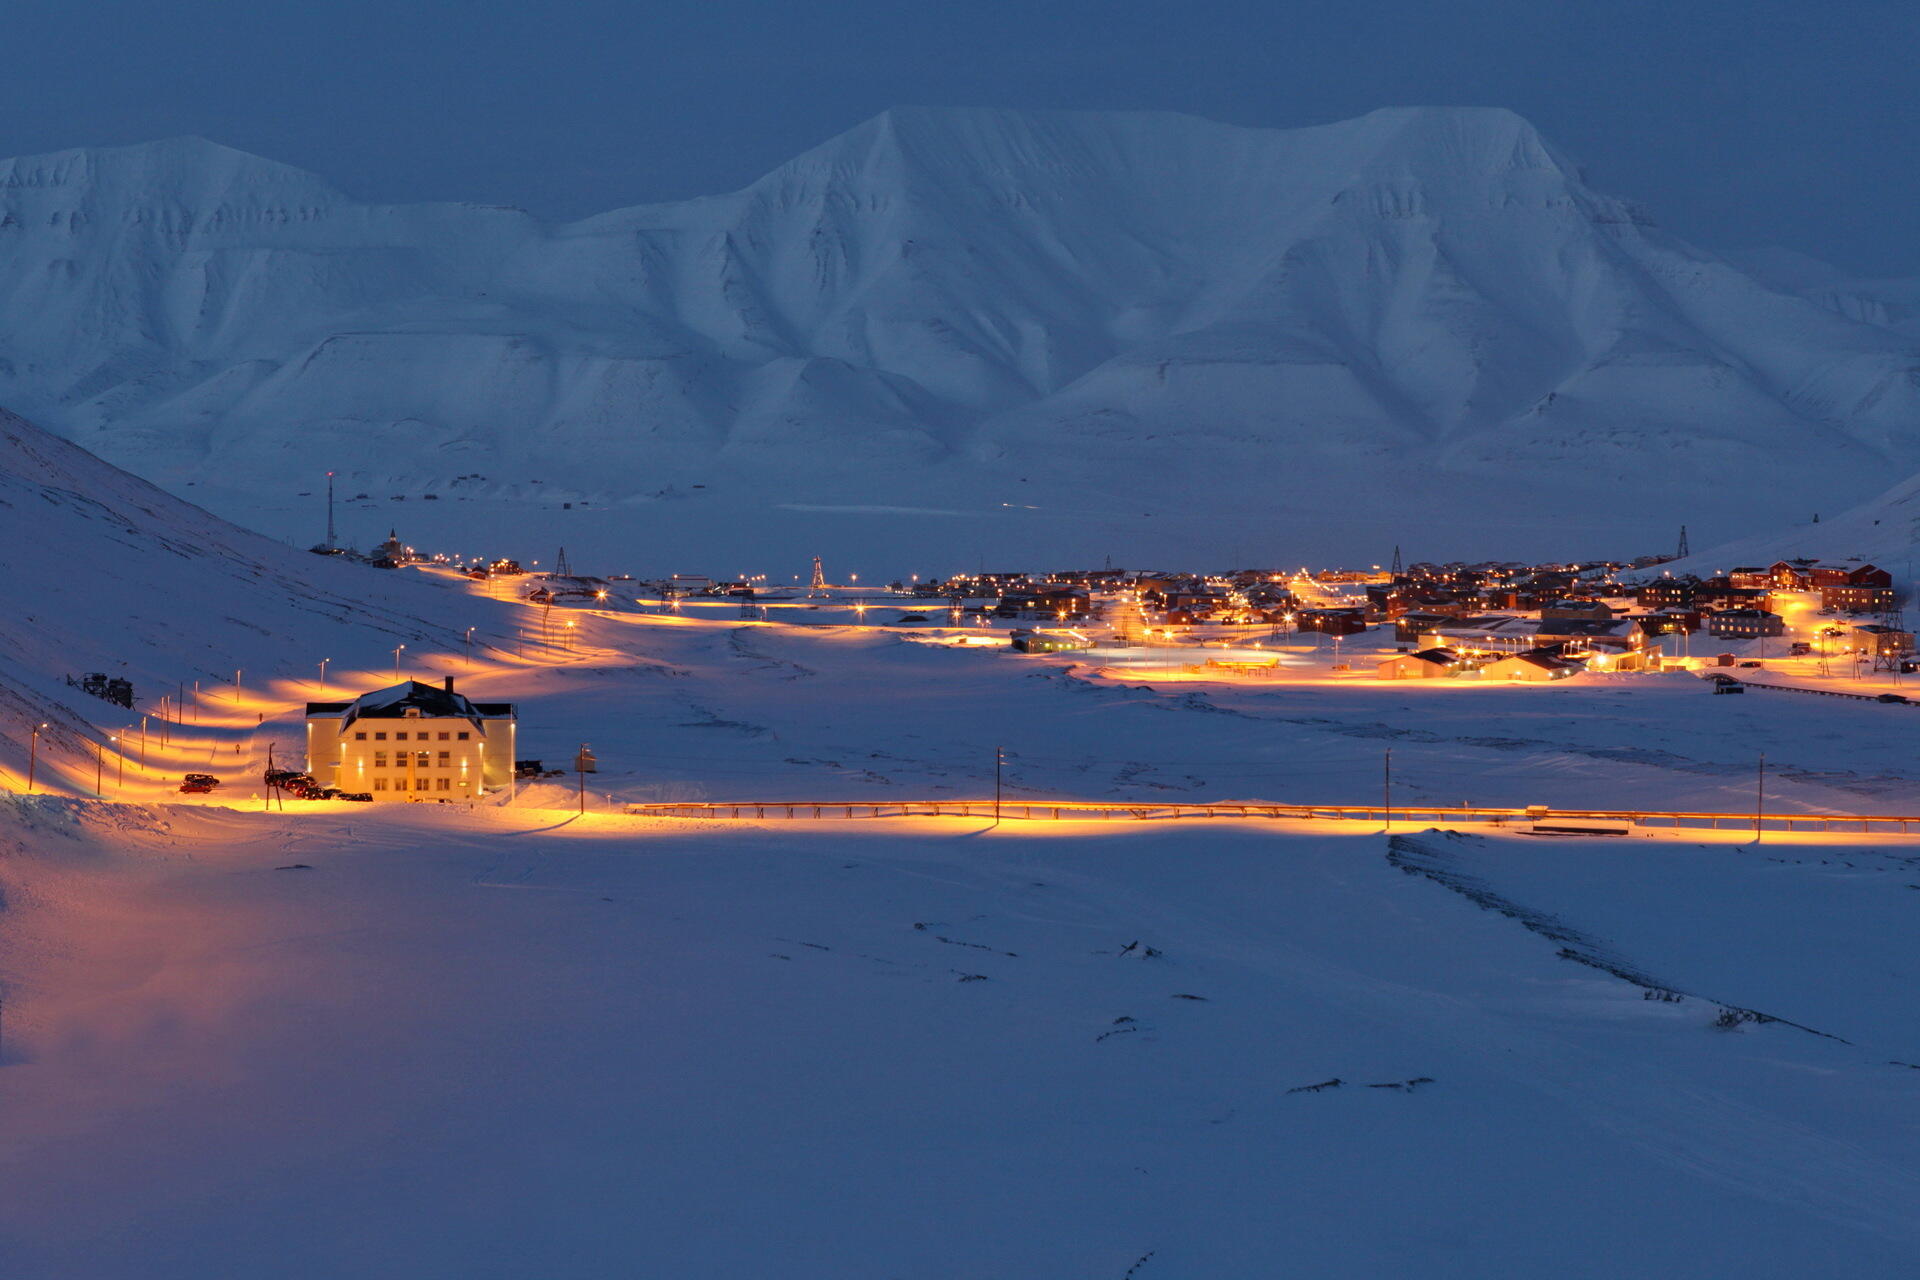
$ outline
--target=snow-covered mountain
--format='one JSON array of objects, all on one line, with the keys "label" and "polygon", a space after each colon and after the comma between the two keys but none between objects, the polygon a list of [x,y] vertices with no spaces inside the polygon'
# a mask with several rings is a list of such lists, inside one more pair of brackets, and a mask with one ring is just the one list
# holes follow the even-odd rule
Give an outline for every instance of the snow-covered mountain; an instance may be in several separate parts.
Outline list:
[{"label": "snow-covered mountain", "polygon": [[1730,534],[1764,526],[1772,499],[1834,509],[1920,462],[1920,343],[1884,324],[1767,285],[1658,231],[1633,207],[1598,193],[1523,120],[1501,109],[1400,109],[1320,128],[1257,131],[1172,115],[913,110],[886,112],[727,196],[627,209],[557,228],[505,207],[361,205],[306,173],[193,138],[0,162],[0,398],[112,460],[250,522],[291,533],[290,499],[330,468],[367,493],[470,498],[464,511],[435,510],[433,530],[450,543],[498,528],[505,502],[627,504],[591,536],[728,559],[803,539],[873,555],[870,523],[826,520],[819,510],[939,514],[901,553],[1188,555],[1201,548],[1253,560],[1403,542],[1442,552],[1639,548],[1683,519]]}]

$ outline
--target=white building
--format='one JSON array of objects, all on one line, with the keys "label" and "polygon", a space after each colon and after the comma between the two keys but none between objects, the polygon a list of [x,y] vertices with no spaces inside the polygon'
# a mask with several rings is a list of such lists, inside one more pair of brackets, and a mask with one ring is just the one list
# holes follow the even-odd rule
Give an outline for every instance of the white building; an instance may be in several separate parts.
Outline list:
[{"label": "white building", "polygon": [[476,703],[455,692],[450,676],[443,687],[411,681],[364,695],[353,701],[307,704],[307,771],[319,782],[345,791],[370,793],[376,801],[468,800],[511,783],[516,745],[516,709],[511,703]]},{"label": "white building", "polygon": [[1380,662],[1377,668],[1379,679],[1445,678],[1460,675],[1464,668],[1460,655],[1452,649],[1437,647],[1410,654],[1395,655]]}]

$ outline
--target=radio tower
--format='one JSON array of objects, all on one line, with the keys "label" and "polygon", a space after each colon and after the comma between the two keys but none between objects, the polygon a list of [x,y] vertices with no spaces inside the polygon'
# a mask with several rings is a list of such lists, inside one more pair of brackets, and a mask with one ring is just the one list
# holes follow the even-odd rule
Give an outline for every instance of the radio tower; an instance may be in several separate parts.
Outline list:
[{"label": "radio tower", "polygon": [[1685,559],[1690,555],[1690,551],[1687,527],[1683,524],[1680,528],[1676,555],[1676,559]]},{"label": "radio tower", "polygon": [[554,576],[571,577],[572,573],[564,546],[560,547],[553,572]]},{"label": "radio tower", "polygon": [[812,570],[809,590],[809,594],[824,593],[827,587],[823,569],[821,557],[817,555],[812,558]]},{"label": "radio tower", "polygon": [[330,471],[327,474],[327,523],[326,546],[330,551],[337,546],[334,511],[334,472]]},{"label": "radio tower", "polygon": [[1396,545],[1392,559],[1391,570],[1391,575],[1395,580],[1403,576],[1403,566],[1402,555],[1400,546]]}]

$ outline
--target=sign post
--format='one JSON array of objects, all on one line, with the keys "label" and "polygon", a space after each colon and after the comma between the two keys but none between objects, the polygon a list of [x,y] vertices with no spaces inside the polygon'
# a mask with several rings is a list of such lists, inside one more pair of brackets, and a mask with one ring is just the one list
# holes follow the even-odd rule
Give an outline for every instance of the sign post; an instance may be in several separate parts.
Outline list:
[{"label": "sign post", "polygon": [[584,778],[588,772],[597,772],[597,759],[588,744],[582,743],[574,759],[574,765],[578,778],[579,813],[584,816]]}]

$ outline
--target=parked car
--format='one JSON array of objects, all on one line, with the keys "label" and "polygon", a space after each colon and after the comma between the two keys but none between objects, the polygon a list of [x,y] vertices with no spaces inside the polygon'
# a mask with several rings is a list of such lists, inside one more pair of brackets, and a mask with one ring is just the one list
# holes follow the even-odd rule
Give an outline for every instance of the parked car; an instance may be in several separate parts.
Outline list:
[{"label": "parked car", "polygon": [[1891,693],[1886,693],[1877,696],[1877,701],[1884,703],[1907,703],[1911,700],[1902,695]]},{"label": "parked car", "polygon": [[184,794],[203,794],[210,793],[221,784],[215,776],[198,773],[191,773],[184,776],[178,790]]},{"label": "parked car", "polygon": [[371,793],[363,792],[342,792],[338,798],[344,801],[357,802],[371,802],[373,798]]}]

